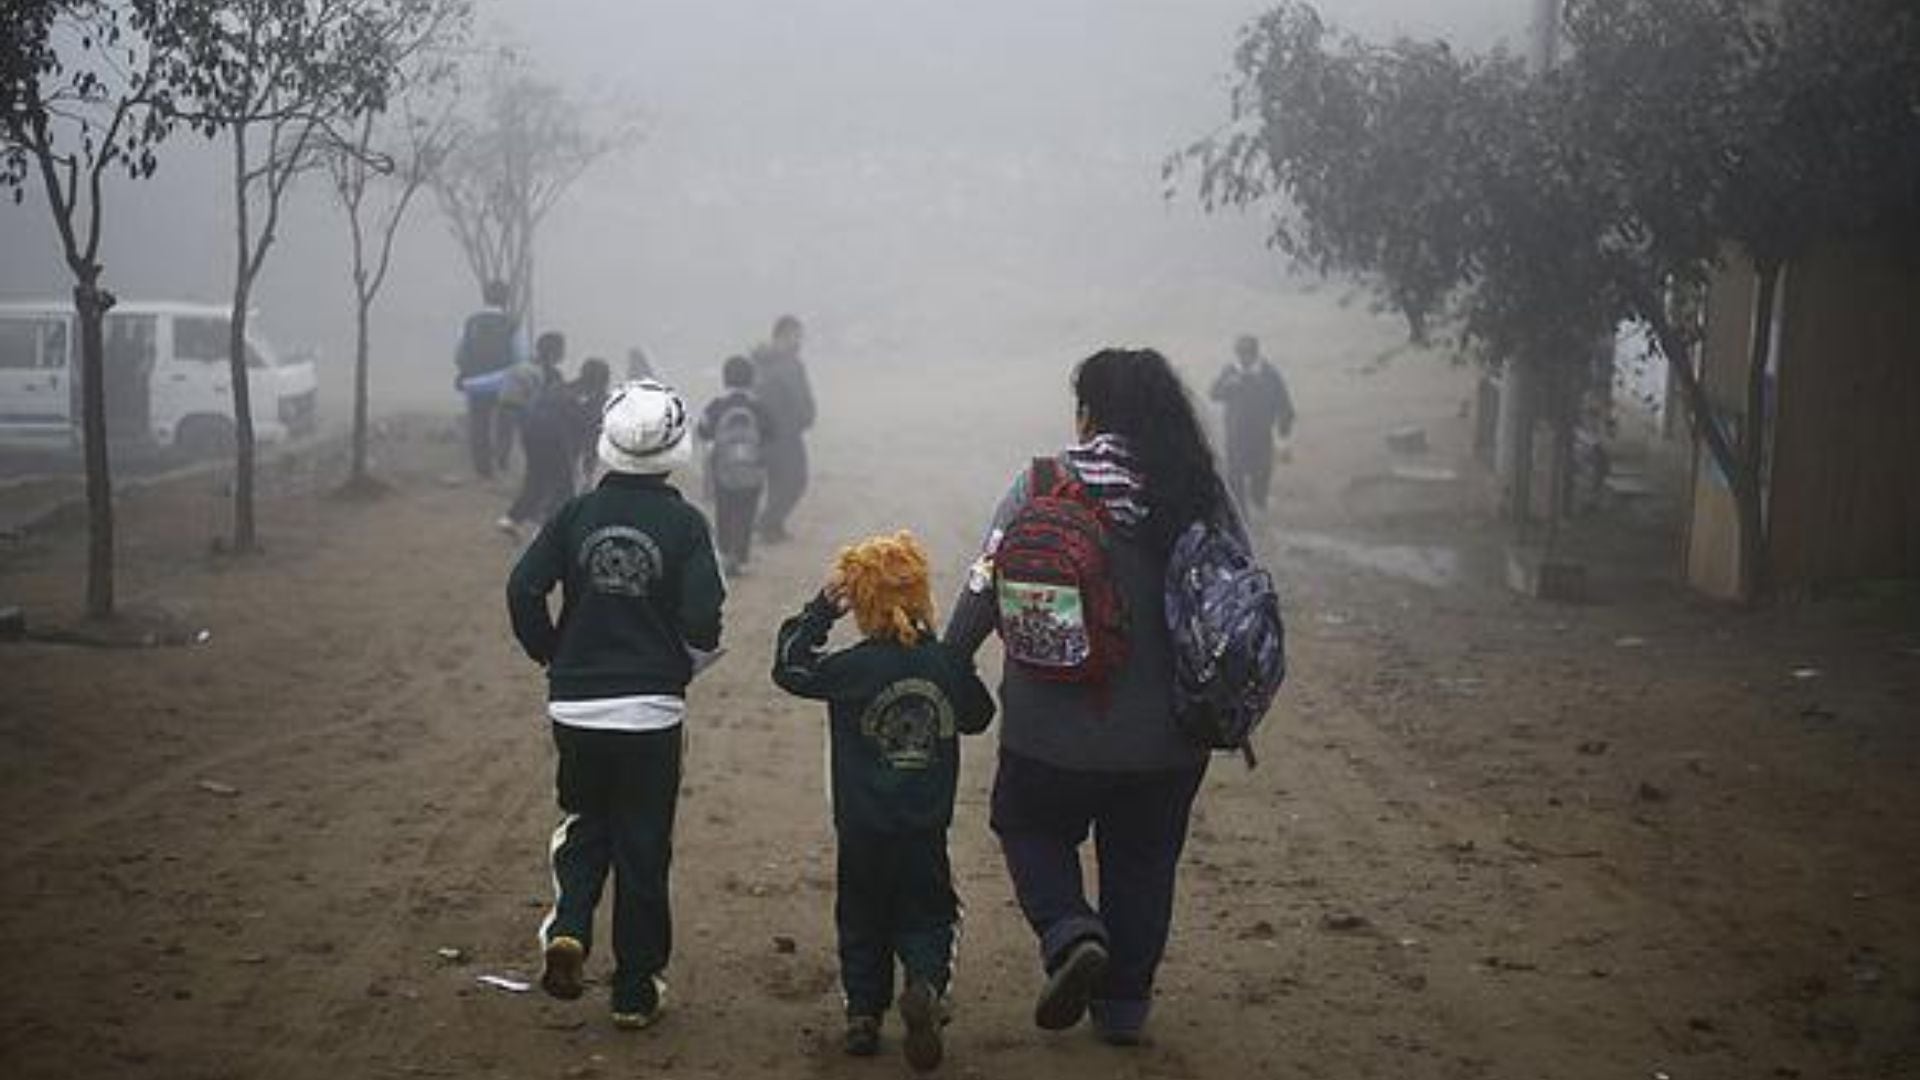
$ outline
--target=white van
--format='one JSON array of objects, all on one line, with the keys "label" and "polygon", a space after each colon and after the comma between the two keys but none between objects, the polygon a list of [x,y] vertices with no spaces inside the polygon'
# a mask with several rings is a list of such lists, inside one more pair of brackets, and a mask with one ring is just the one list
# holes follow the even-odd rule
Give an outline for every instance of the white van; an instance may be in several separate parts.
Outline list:
[{"label": "white van", "polygon": [[[108,435],[119,446],[179,451],[197,457],[217,455],[232,446],[234,426],[228,359],[229,309],[218,305],[170,302],[120,302],[107,314],[104,327],[104,360]],[[77,447],[80,443],[79,338],[72,302],[0,302],[0,445],[54,449]],[[263,443],[280,442],[311,432],[317,423],[315,366],[310,358],[283,360],[250,329],[247,341],[250,395],[256,438]]]}]

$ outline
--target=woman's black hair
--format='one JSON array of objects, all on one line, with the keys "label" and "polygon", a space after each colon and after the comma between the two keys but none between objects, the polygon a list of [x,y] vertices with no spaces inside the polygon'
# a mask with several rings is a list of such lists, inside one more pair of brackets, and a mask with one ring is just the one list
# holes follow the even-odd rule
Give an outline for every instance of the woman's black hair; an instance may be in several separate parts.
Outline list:
[{"label": "woman's black hair", "polygon": [[724,387],[731,389],[744,389],[753,386],[756,372],[753,363],[746,356],[734,355],[724,360],[722,378]]},{"label": "woman's black hair", "polygon": [[1213,452],[1199,422],[1187,390],[1164,356],[1153,350],[1105,349],[1085,359],[1072,376],[1075,396],[1094,432],[1124,437],[1146,479],[1147,530],[1161,546],[1169,548],[1193,521],[1219,518],[1226,504],[1227,494],[1216,468]]}]

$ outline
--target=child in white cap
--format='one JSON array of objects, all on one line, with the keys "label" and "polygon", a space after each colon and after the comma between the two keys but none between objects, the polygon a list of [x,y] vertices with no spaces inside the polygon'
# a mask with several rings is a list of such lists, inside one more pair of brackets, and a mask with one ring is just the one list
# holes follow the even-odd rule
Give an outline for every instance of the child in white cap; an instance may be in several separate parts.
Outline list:
[{"label": "child in white cap", "polygon": [[[686,688],[697,671],[718,652],[724,589],[706,519],[668,483],[672,472],[690,461],[692,440],[685,405],[674,390],[643,379],[615,388],[606,405],[597,451],[608,472],[595,489],[572,499],[550,518],[513,569],[506,592],[515,635],[528,656],[546,669],[549,688],[548,714],[558,755],[557,798],[564,815],[550,847],[557,900],[539,930],[544,959],[542,988],[562,1000],[582,996],[584,964],[591,951],[594,910],[610,869],[614,877],[612,1011],[617,1027],[644,1028],[658,1018],[666,988],[662,975],[672,951],[668,880],[675,809],[679,790]],[[563,608],[557,624],[548,611],[548,596],[557,584],[563,588]]]}]

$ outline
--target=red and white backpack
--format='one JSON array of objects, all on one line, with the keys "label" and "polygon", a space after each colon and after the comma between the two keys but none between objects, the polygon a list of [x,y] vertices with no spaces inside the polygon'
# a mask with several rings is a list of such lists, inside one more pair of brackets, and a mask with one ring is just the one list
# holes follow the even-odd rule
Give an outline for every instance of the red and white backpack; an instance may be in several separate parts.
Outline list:
[{"label": "red and white backpack", "polygon": [[999,630],[1008,660],[1036,678],[1063,683],[1106,685],[1125,664],[1127,645],[1125,612],[1110,565],[1112,524],[1105,509],[1058,459],[1035,459],[1027,479],[1027,500],[1006,526],[992,557]]}]

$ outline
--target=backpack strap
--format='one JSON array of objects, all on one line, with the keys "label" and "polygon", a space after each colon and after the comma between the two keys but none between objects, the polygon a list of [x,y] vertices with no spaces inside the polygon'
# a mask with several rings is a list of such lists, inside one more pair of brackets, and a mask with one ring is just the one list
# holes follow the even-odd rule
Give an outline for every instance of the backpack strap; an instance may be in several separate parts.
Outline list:
[{"label": "backpack strap", "polygon": [[1028,498],[1050,497],[1058,494],[1063,485],[1063,480],[1058,460],[1052,457],[1037,457],[1032,460],[1029,473]]}]

